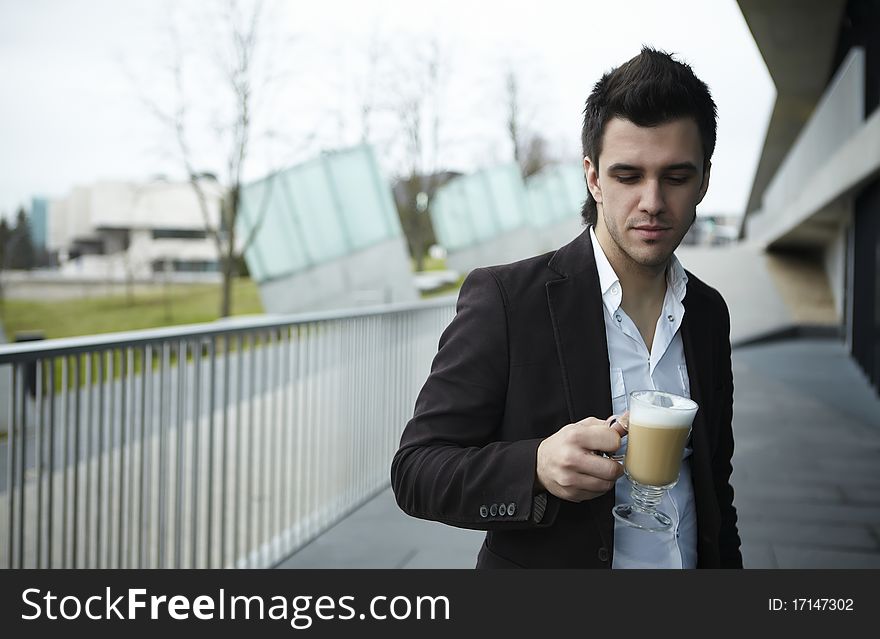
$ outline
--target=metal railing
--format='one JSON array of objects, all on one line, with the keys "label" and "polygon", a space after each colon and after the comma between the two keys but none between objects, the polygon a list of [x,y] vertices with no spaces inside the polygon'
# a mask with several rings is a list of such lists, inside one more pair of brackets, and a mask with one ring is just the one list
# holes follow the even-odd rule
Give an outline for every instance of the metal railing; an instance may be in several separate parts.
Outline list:
[{"label": "metal railing", "polygon": [[0,565],[12,568],[272,567],[388,486],[391,458],[437,347],[437,339],[454,312],[453,298],[345,312],[225,320],[216,323],[0,346],[0,368],[12,367],[11,394],[0,399],[9,419],[6,441],[0,440],[0,462],[5,461],[0,498]]}]

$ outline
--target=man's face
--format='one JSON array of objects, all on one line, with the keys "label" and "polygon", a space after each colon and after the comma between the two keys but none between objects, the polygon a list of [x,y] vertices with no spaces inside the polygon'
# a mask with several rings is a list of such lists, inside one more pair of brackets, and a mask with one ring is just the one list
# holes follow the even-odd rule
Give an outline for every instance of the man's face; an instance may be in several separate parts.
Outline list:
[{"label": "man's face", "polygon": [[606,125],[597,169],[588,157],[583,160],[588,186],[597,203],[598,213],[596,233],[613,264],[621,266],[639,266],[657,270],[662,269],[694,221],[696,205],[702,200],[708,186],[708,169],[703,172],[703,155],[699,131],[696,123],[692,118],[678,119],[653,127],[642,127],[622,118],[613,118]]}]

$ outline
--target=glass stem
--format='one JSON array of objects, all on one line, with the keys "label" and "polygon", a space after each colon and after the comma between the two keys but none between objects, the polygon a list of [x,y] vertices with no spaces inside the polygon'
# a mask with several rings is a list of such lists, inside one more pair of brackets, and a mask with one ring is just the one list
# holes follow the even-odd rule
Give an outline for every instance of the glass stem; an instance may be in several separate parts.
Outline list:
[{"label": "glass stem", "polygon": [[635,484],[632,486],[631,497],[637,509],[648,512],[654,512],[656,507],[660,502],[662,498],[664,490],[659,488]]}]

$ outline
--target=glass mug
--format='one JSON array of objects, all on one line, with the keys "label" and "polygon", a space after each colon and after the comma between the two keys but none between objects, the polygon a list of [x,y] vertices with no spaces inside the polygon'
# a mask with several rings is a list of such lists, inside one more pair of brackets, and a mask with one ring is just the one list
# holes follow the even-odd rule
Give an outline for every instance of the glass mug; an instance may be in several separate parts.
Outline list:
[{"label": "glass mug", "polygon": [[628,442],[624,462],[625,474],[632,486],[631,502],[617,505],[612,510],[614,517],[624,524],[651,532],[665,531],[671,527],[672,521],[670,516],[656,509],[665,491],[671,489],[678,481],[682,457],[698,406],[693,400],[667,392],[654,390],[643,390],[630,392]]}]

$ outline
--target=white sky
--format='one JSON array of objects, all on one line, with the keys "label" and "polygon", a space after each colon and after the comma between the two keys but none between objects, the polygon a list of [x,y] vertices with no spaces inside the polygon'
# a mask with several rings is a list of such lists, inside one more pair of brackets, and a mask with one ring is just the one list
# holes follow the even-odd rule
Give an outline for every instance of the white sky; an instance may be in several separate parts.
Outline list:
[{"label": "white sky", "polygon": [[[434,35],[441,46],[447,79],[443,86],[440,157],[441,168],[465,171],[510,159],[512,153],[504,131],[503,68],[511,64],[518,72],[532,128],[549,140],[555,156],[578,159],[583,102],[600,74],[636,55],[643,43],[679,54],[709,86],[718,105],[719,125],[711,186],[699,212],[741,213],[747,200],[776,92],[735,0],[631,0],[615,2],[544,0],[540,2],[453,0],[429,4],[409,1],[287,0],[273,6],[264,40],[275,48],[263,54],[274,60],[273,71],[287,73],[264,98],[260,125],[298,143],[293,153],[279,146],[255,149],[245,177],[257,178],[283,161],[303,159],[321,150],[356,143],[361,132],[356,114],[363,93],[367,42],[378,36],[386,64],[404,65],[412,44]],[[147,0],[0,0],[0,213],[10,217],[20,204],[29,208],[31,196],[64,197],[74,185],[105,179],[146,180],[158,173],[182,178],[181,168],[168,153],[169,139],[137,98],[146,93],[165,103],[172,94],[160,80],[159,69],[168,56],[167,23],[177,23],[186,48],[207,51],[198,33],[215,1],[191,0],[171,4]],[[195,111],[206,114],[199,122],[208,125],[220,100],[206,71],[191,83]],[[221,154],[209,127],[193,137],[202,168],[221,172]],[[388,143],[396,131],[394,117],[379,117],[372,127],[382,140],[378,153],[388,174],[395,168],[395,156]]]}]

